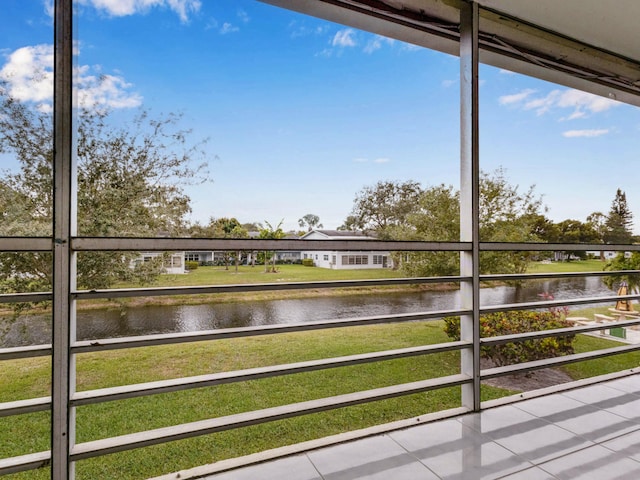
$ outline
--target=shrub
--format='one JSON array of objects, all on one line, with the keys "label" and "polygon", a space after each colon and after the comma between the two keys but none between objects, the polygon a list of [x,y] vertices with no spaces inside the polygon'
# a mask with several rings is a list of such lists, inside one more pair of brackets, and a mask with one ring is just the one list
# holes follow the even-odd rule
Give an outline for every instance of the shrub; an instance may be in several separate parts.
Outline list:
[{"label": "shrub", "polygon": [[302,265],[304,266],[308,266],[312,267],[314,266],[314,262],[313,259],[307,258],[302,260]]},{"label": "shrub", "polygon": [[199,262],[197,261],[185,261],[185,266],[187,270],[194,270],[198,268],[199,264]]},{"label": "shrub", "polygon": [[[501,366],[537,360],[570,354],[574,353],[573,344],[576,335],[563,336],[521,341],[492,346],[483,346],[480,353],[481,357],[489,359],[497,366]],[[480,336],[483,338],[537,331],[571,327],[572,323],[565,320],[563,315],[557,311],[511,311],[493,313],[481,316],[480,321]],[[445,332],[451,339],[460,340],[460,317],[448,317],[444,319],[445,325]]]}]

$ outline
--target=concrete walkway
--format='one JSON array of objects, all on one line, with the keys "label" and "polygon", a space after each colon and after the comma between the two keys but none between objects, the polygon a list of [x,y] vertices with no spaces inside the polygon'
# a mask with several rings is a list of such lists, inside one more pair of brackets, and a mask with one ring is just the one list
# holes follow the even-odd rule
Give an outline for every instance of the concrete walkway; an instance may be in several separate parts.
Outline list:
[{"label": "concrete walkway", "polygon": [[374,480],[501,479],[533,480],[552,479],[629,480],[640,479],[640,374],[620,379],[485,410],[478,414],[469,414],[346,443],[205,477],[209,480],[345,480],[368,479]]}]

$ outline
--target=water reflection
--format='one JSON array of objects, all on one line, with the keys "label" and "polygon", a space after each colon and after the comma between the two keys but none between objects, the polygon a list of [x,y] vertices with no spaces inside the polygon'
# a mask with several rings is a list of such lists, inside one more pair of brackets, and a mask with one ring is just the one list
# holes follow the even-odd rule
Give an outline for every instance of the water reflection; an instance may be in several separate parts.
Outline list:
[{"label": "water reflection", "polygon": [[[82,340],[174,332],[183,332],[236,327],[306,322],[317,320],[338,319],[460,308],[460,293],[456,290],[441,292],[430,291],[346,296],[199,305],[133,307],[122,310],[101,310],[79,311],[77,323],[78,340]],[[552,293],[556,299],[568,299],[581,297],[609,295],[613,292],[605,286],[598,276],[584,278],[549,280],[530,282],[524,286],[501,286],[482,289],[480,299],[483,306],[526,302],[540,300],[540,293]],[[28,316],[14,320],[0,319],[0,345],[6,347],[51,343],[51,316]]]}]

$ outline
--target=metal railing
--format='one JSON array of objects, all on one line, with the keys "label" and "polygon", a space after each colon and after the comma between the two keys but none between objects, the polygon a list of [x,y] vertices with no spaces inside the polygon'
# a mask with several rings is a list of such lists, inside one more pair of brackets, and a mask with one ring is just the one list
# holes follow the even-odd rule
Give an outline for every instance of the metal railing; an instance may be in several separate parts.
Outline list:
[{"label": "metal railing", "polygon": [[[51,357],[51,396],[0,403],[1,418],[43,411],[51,412],[51,450],[0,459],[0,475],[50,466],[52,480],[73,479],[75,461],[183,439],[438,389],[461,387],[463,405],[454,412],[480,410],[480,383],[485,379],[640,350],[640,345],[630,345],[482,370],[479,361],[481,347],[548,337],[587,333],[604,329],[600,324],[480,339],[479,317],[484,313],[639,299],[640,295],[613,296],[532,302],[481,307],[479,302],[480,282],[609,275],[620,272],[530,275],[479,275],[479,254],[483,251],[600,251],[604,245],[529,244],[481,243],[479,235],[479,182],[478,97],[479,9],[475,2],[460,2],[460,27],[451,38],[460,45],[460,192],[461,242],[318,241],[305,241],[305,250],[378,251],[438,251],[459,252],[461,259],[460,275],[451,277],[243,285],[82,291],[76,288],[75,270],[78,253],[96,251],[257,250],[298,250],[298,241],[280,240],[150,238],[87,238],[78,235],[75,214],[75,168],[73,148],[73,6],[71,0],[54,0],[54,96],[53,225],[51,238],[0,238],[0,252],[47,252],[53,255],[53,283],[51,292],[1,294],[0,303],[52,301],[52,344],[0,349],[0,362],[39,357]],[[226,293],[418,284],[456,283],[461,286],[461,308],[355,318],[327,318],[319,321],[183,333],[78,341],[76,337],[77,301],[90,299]],[[77,391],[75,361],[78,354],[204,341],[261,336],[307,331],[434,320],[449,316],[460,316],[462,335],[458,341],[312,360],[82,391]],[[78,407],[211,386],[399,359],[433,355],[444,352],[460,352],[460,373],[254,410],[76,444],[75,412]],[[610,251],[640,251],[639,245],[606,245]],[[640,319],[609,323],[606,328],[640,325]]]},{"label": "metal railing", "polygon": [[[185,390],[328,369],[455,351],[461,351],[513,342],[588,333],[603,330],[603,325],[596,324],[479,339],[479,346],[465,340],[275,365],[83,391],[79,391],[72,385],[69,396],[69,408]],[[306,401],[82,443],[70,446],[69,462],[252,425],[432,390],[472,384],[474,380],[471,376],[460,373],[430,379]],[[364,317],[320,320],[306,322],[117,338],[110,338],[76,341],[73,331],[69,353],[70,357],[83,353],[280,334],[286,333],[394,323],[428,321],[450,316],[470,315],[469,309],[452,309]],[[71,291],[73,300],[212,294],[312,289],[316,290],[355,287],[431,284],[461,284],[472,279],[464,276],[438,277],[229,285],[91,290]],[[101,247],[113,251],[123,251],[143,247],[147,250],[159,250],[169,245],[187,249],[226,246],[229,250],[250,249],[292,249],[291,241],[245,241],[194,239],[96,239],[74,238],[72,243],[82,251],[98,251]],[[637,344],[481,370],[478,381],[640,350]],[[480,313],[538,309],[640,299],[640,294],[631,294],[530,302],[479,307]],[[468,247],[462,243],[366,242],[367,250],[414,251],[455,251]],[[640,271],[499,275],[481,275],[480,282],[551,279],[628,274],[640,274]],[[46,451],[0,460],[0,473],[5,474],[47,466],[51,460],[51,451]],[[0,403],[0,417],[52,410],[51,396]],[[0,349],[0,361],[51,356],[52,344]],[[1,238],[0,251],[13,251],[18,243],[30,244],[31,251],[50,251],[51,239],[11,239]],[[52,292],[0,295],[1,303],[52,300]],[[507,251],[550,250],[547,244],[505,244]],[[361,251],[366,246],[359,242],[344,241],[337,247],[342,251]],[[606,328],[640,326],[640,318],[608,323]],[[568,250],[595,250],[603,245],[553,245]],[[305,250],[326,249],[329,245],[323,241],[311,246],[305,245]],[[611,250],[638,250],[638,246],[606,246]],[[496,244],[487,244],[487,250],[496,251]]]}]

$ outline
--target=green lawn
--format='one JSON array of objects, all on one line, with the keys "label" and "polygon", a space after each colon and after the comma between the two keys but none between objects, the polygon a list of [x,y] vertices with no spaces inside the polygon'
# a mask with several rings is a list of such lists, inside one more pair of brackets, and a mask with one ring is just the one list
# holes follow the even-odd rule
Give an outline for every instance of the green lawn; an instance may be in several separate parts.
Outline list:
[{"label": "green lawn", "polygon": [[[79,442],[290,403],[419,380],[456,373],[459,367],[459,356],[455,351],[439,354],[293,375],[80,407],[77,414]],[[80,355],[78,359],[78,391],[83,390],[224,371],[443,342],[448,340],[439,321],[349,328],[146,348]],[[130,479],[143,478],[275,447],[459,406],[461,388],[451,388],[247,428],[81,462],[78,466],[78,479]],[[49,394],[50,360],[37,358],[0,362],[0,402]],[[0,423],[0,438],[15,438],[13,442],[0,442],[0,457],[48,449],[49,414],[39,413],[6,418]],[[483,388],[484,399],[494,398],[511,393],[497,388]],[[22,474],[16,478],[46,478],[45,471]]]},{"label": "green lawn", "polygon": [[559,273],[582,272],[602,271],[607,262],[604,262],[598,259],[588,259],[590,260],[585,260],[566,262],[533,262],[528,268],[527,273]]},{"label": "green lawn", "polygon": [[[402,359],[205,388],[82,407],[77,412],[79,442],[237,413],[245,411],[458,373],[459,355],[453,351],[435,355]],[[78,359],[78,391],[194,375],[444,342],[448,340],[442,329],[442,322],[415,322],[405,324],[381,325],[177,345],[162,346],[80,355]],[[460,406],[460,388],[451,388],[261,425],[83,461],[78,464],[78,479],[138,479],[280,446],[454,407]],[[49,391],[50,366],[48,358],[36,358],[0,362],[0,402],[47,395]],[[0,442],[0,458],[48,449],[49,413],[38,413],[1,419],[0,438],[13,438],[13,442]],[[565,367],[574,379],[638,366],[640,359],[640,352]],[[616,343],[592,337],[578,336],[576,351],[606,348]],[[483,400],[500,397],[514,392],[483,386]],[[49,478],[44,470],[7,477],[40,479]]]}]

